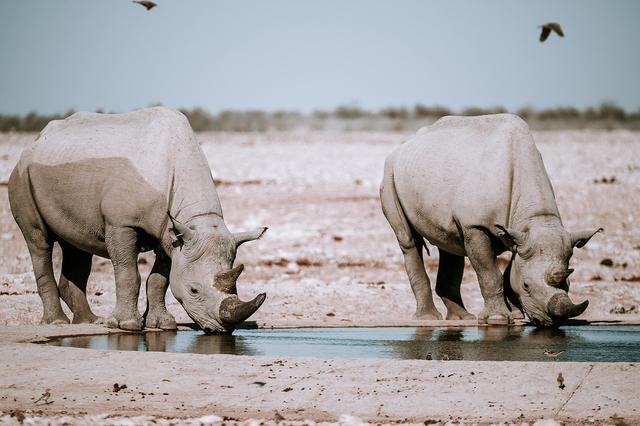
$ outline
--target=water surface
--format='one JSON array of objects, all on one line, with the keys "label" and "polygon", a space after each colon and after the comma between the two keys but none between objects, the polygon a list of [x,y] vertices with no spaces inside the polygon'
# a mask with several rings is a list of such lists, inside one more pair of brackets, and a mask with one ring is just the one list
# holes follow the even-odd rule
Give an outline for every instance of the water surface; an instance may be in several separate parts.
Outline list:
[{"label": "water surface", "polygon": [[505,327],[377,328],[315,328],[293,329],[237,329],[232,336],[207,335],[198,331],[124,333],[91,336],[67,337],[50,342],[51,345],[106,350],[150,351],[209,354],[263,355],[268,356],[311,356],[329,358],[343,357],[360,358],[479,360],[536,361],[554,361],[543,353],[545,349],[564,351],[557,360],[562,361],[611,362],[640,362],[640,326],[565,326],[558,329],[540,329],[522,326]]}]

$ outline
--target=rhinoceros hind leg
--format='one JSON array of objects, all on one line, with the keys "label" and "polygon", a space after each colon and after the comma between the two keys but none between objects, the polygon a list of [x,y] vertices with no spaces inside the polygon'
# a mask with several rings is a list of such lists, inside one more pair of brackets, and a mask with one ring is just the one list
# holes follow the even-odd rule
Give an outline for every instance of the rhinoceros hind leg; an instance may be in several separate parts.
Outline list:
[{"label": "rhinoceros hind leg", "polygon": [[73,324],[90,323],[97,323],[103,320],[92,312],[87,300],[86,291],[87,282],[91,271],[91,266],[92,254],[80,250],[68,243],[60,241],[63,256],[62,265],[62,270],[58,286],[60,295],[62,299],[69,307],[73,313]]},{"label": "rhinoceros hind leg", "polygon": [[513,321],[511,314],[504,300],[503,280],[489,236],[479,229],[475,228],[471,228],[464,231],[465,249],[470,261],[477,275],[482,296],[483,296],[485,306],[478,318],[478,322],[486,324],[507,325]]},{"label": "rhinoceros hind leg", "polygon": [[417,308],[413,318],[423,320],[441,320],[442,316],[435,307],[429,279],[424,266],[423,257],[424,239],[412,227],[408,221],[396,194],[393,178],[393,158],[386,160],[384,176],[380,189],[381,204],[383,212],[395,234],[404,256],[405,268],[416,300]]},{"label": "rhinoceros hind leg", "polygon": [[140,276],[137,264],[138,251],[137,246],[137,233],[133,228],[125,227],[117,227],[108,225],[105,230],[105,240],[108,252],[113,265],[116,285],[116,305],[110,317],[105,320],[108,327],[135,331],[143,329],[143,320],[137,308],[140,286]]},{"label": "rhinoceros hind leg", "polygon": [[422,237],[414,233],[413,238],[414,244],[401,245],[405,261],[405,268],[416,300],[417,306],[416,311],[413,318],[421,320],[441,320],[442,316],[436,308],[433,299],[431,288],[430,280],[425,270],[423,256],[424,241]]},{"label": "rhinoceros hind leg", "polygon": [[144,315],[146,328],[157,328],[165,330],[173,330],[177,329],[177,324],[175,318],[167,311],[166,306],[165,297],[169,283],[170,259],[161,251],[157,249],[155,262],[146,282],[147,302],[147,307]]},{"label": "rhinoceros hind leg", "polygon": [[40,324],[68,324],[70,321],[63,311],[61,306],[59,294],[54,275],[52,265],[52,247],[42,236],[42,241],[39,236],[39,232],[34,231],[32,240],[28,247],[31,256],[33,268],[36,279],[37,289],[43,304],[43,316]]},{"label": "rhinoceros hind leg", "polygon": [[439,249],[440,258],[436,283],[436,292],[441,298],[447,309],[446,320],[474,320],[476,317],[465,309],[461,296],[460,290],[464,269],[464,257],[455,255]]}]

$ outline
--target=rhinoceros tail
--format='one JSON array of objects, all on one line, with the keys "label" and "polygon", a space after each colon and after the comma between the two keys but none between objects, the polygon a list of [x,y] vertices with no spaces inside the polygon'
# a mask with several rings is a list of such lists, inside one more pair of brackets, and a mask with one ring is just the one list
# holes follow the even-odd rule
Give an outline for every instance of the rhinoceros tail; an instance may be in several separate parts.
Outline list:
[{"label": "rhinoceros tail", "polygon": [[397,194],[395,185],[393,169],[394,165],[395,151],[385,160],[384,174],[380,189],[380,196],[383,213],[396,235],[399,245],[404,250],[416,247],[420,253],[423,247],[426,249],[428,255],[430,255],[428,248],[425,246],[423,238],[417,233],[407,219]]}]

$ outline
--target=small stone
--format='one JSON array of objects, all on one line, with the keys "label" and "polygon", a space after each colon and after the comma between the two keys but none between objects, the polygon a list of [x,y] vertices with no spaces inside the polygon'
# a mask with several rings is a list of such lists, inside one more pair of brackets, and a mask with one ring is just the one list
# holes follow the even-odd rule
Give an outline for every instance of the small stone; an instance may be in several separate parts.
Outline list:
[{"label": "small stone", "polygon": [[609,312],[613,314],[624,314],[626,311],[625,307],[621,304],[616,304]]},{"label": "small stone", "polygon": [[212,425],[221,423],[224,419],[218,416],[214,415],[207,415],[194,420],[197,420],[200,424],[205,425]]},{"label": "small stone", "polygon": [[295,274],[299,273],[300,269],[300,266],[296,263],[298,262],[289,262],[287,265],[287,271],[285,271],[289,274]]},{"label": "small stone", "polygon": [[614,263],[612,259],[608,258],[605,258],[601,260],[600,265],[608,267],[612,267]]}]

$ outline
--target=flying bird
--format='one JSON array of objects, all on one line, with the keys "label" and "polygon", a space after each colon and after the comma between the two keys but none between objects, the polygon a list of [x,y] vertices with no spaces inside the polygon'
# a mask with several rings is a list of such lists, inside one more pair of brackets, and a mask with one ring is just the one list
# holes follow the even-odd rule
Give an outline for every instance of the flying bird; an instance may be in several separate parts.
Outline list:
[{"label": "flying bird", "polygon": [[544,42],[548,37],[552,31],[554,32],[561,37],[564,37],[564,33],[559,23],[551,22],[538,26],[543,29],[542,30],[540,36],[540,42]]},{"label": "flying bird", "polygon": [[141,5],[147,9],[147,10],[151,10],[153,8],[157,6],[157,4],[152,1],[144,0],[133,0],[133,3],[136,3]]}]

